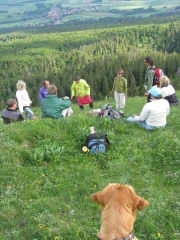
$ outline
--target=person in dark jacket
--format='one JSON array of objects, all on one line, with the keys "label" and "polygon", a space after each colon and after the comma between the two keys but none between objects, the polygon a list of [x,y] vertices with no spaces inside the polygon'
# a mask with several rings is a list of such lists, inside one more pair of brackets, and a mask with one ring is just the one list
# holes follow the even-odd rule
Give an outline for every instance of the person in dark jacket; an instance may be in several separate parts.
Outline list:
[{"label": "person in dark jacket", "polygon": [[17,111],[17,101],[14,99],[9,99],[7,102],[8,107],[2,111],[1,117],[2,117],[4,124],[10,124],[11,122],[18,121],[23,121],[24,119],[21,113]]},{"label": "person in dark jacket", "polygon": [[48,90],[49,82],[50,81],[46,80],[43,82],[43,86],[39,89],[39,102],[41,102],[41,100],[45,98],[48,93]]},{"label": "person in dark jacket", "polygon": [[67,97],[63,98],[58,98],[57,93],[57,87],[54,85],[49,85],[48,89],[48,93],[44,99],[42,99],[41,104],[40,102],[41,106],[42,117],[48,117],[57,119],[65,117],[69,117],[73,112],[71,106],[71,102],[69,98]]},{"label": "person in dark jacket", "polygon": [[154,70],[155,67],[152,59],[150,56],[146,56],[144,59],[144,64],[145,64],[147,68],[145,74],[145,84],[144,82],[145,91],[144,96],[148,97],[147,98],[147,102],[150,102],[151,100],[151,95],[147,92],[153,87],[153,83],[154,73],[155,75]]},{"label": "person in dark jacket", "polygon": [[179,104],[179,100],[175,92],[175,91],[174,87],[170,84],[170,81],[168,77],[166,76],[161,76],[160,79],[160,83],[161,93],[162,97],[168,101],[171,107],[172,106],[177,105]]}]

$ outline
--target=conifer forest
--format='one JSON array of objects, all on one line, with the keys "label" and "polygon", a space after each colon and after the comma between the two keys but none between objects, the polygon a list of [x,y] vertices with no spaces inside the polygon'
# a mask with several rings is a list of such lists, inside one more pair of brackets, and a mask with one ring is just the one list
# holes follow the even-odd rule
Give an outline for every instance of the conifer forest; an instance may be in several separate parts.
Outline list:
[{"label": "conifer forest", "polygon": [[178,17],[168,23],[145,23],[130,25],[119,25],[108,27],[104,26],[77,30],[75,25],[73,31],[67,31],[56,28],[52,31],[48,30],[43,32],[36,30],[27,31],[23,30],[0,34],[0,107],[3,108],[6,104],[6,100],[15,97],[16,87],[17,80],[24,80],[27,85],[27,89],[34,106],[38,105],[38,91],[45,79],[49,80],[51,84],[55,84],[58,88],[58,93],[59,97],[70,96],[70,91],[71,85],[76,75],[79,75],[88,82],[91,87],[91,95],[94,100],[101,100],[108,96],[111,90],[114,78],[118,69],[123,67],[124,75],[128,82],[128,96],[131,97],[143,94],[144,76],[146,68],[143,61],[145,56],[148,55],[152,57],[156,66],[163,69],[165,73],[170,79],[177,90],[180,89],[180,75],[177,73],[180,66],[180,21]]}]

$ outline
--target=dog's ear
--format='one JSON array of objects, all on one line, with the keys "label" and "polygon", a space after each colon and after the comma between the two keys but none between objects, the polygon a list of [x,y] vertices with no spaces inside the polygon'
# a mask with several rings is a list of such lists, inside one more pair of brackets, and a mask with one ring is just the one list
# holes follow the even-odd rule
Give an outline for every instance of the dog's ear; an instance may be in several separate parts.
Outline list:
[{"label": "dog's ear", "polygon": [[141,211],[142,210],[146,208],[147,206],[148,208],[149,202],[144,199],[136,194],[133,188],[133,187],[125,185],[128,187],[128,188],[131,194],[128,199],[129,199],[130,202],[129,202],[132,207],[133,205],[133,209],[136,208]]},{"label": "dog's ear", "polygon": [[101,191],[97,192],[93,194],[92,194],[90,198],[95,202],[99,204],[103,207],[105,207],[112,197],[113,193],[113,188],[112,186],[114,185],[110,184]]},{"label": "dog's ear", "polygon": [[99,192],[95,192],[97,193],[92,194],[90,198],[95,202],[100,205],[102,206],[100,207],[105,207],[108,202],[110,198],[109,194],[108,193],[104,193],[101,191]]},{"label": "dog's ear", "polygon": [[149,206],[149,202],[139,196],[138,197],[137,206],[136,204],[137,209],[141,211],[142,210]]},{"label": "dog's ear", "polygon": [[101,204],[100,197],[101,192],[97,192],[93,194],[92,194],[90,198],[92,198],[90,199],[97,203],[100,204]]}]

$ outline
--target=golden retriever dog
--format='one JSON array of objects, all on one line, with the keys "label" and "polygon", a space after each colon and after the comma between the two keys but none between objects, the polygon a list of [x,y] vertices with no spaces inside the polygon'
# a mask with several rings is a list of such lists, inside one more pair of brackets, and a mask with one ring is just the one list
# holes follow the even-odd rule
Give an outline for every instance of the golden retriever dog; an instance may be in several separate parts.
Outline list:
[{"label": "golden retriever dog", "polygon": [[123,185],[115,183],[110,184],[101,191],[95,193],[91,195],[91,199],[98,204],[101,205],[102,212],[101,219],[101,227],[99,232],[97,235],[100,240],[139,240],[134,236],[133,229],[133,225],[135,221],[136,217],[136,209],[141,210],[145,209],[149,204],[149,202],[137,195],[132,187],[128,185]]}]

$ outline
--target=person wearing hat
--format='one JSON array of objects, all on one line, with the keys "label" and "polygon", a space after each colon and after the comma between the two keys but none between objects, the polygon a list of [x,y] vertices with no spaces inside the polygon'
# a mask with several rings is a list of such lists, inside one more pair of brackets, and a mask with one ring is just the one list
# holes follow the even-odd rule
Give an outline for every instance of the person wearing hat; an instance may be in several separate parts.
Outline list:
[{"label": "person wearing hat", "polygon": [[80,78],[80,76],[76,76],[75,81],[73,81],[73,83],[71,87],[71,100],[75,96],[81,110],[83,110],[85,104],[89,104],[89,107],[92,108],[93,108],[93,104],[92,100],[90,96],[90,87],[85,80]]},{"label": "person wearing hat", "polygon": [[130,117],[126,119],[129,122],[135,122],[139,124],[142,127],[148,130],[152,130],[158,128],[162,128],[166,126],[166,118],[170,111],[170,107],[169,103],[166,99],[162,99],[161,93],[161,89],[155,86],[148,91],[151,97],[151,101],[150,102],[145,104],[139,116],[138,116],[135,114],[133,114],[133,117]]}]

